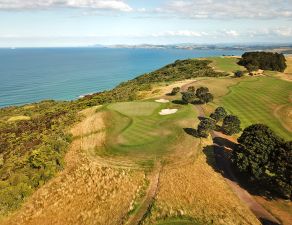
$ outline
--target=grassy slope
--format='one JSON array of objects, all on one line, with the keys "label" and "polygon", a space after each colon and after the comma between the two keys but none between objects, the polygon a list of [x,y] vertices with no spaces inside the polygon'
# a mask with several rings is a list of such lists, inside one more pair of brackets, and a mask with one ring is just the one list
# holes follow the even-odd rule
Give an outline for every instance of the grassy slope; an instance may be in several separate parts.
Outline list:
[{"label": "grassy slope", "polygon": [[272,129],[279,135],[286,139],[291,139],[291,133],[285,129],[282,125],[280,120],[274,115],[274,111],[277,107],[282,105],[291,104],[289,100],[289,96],[292,92],[292,83],[281,80],[275,78],[267,77],[262,77],[254,80],[242,82],[239,84],[230,88],[231,92],[227,95],[223,97],[221,102],[224,107],[231,113],[236,115],[240,117],[242,124],[243,128],[255,123],[263,123],[267,125]]},{"label": "grassy slope", "polygon": [[238,60],[238,58],[232,57],[212,57],[207,59],[213,60],[212,61],[212,66],[215,67],[215,70],[222,71],[230,73],[232,73],[238,70],[244,71],[245,69],[245,68],[237,64]]}]

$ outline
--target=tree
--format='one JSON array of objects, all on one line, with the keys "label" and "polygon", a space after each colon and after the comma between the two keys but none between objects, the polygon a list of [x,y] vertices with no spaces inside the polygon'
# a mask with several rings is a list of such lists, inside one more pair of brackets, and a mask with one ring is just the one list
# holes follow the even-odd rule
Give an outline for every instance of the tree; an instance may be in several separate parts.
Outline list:
[{"label": "tree", "polygon": [[195,87],[193,86],[189,86],[187,90],[187,92],[191,92],[195,93],[196,91]]},{"label": "tree", "polygon": [[201,87],[196,90],[196,95],[198,99],[199,99],[201,103],[207,103],[213,101],[213,97],[214,98],[212,94],[210,92],[209,94],[209,89],[206,87]]},{"label": "tree", "polygon": [[197,131],[198,135],[201,137],[207,138],[208,137],[211,130],[214,130],[216,125],[215,126],[215,121],[213,119],[209,118],[203,118],[205,119],[201,120],[198,126]]},{"label": "tree", "polygon": [[242,77],[244,74],[244,72],[239,70],[235,72],[234,71],[234,76],[238,78]]},{"label": "tree", "polygon": [[182,101],[187,104],[190,103],[194,102],[196,98],[196,97],[195,93],[189,92],[183,92],[182,95]]},{"label": "tree", "polygon": [[174,95],[173,96],[180,92],[180,87],[174,87],[171,92],[170,95]]},{"label": "tree", "polygon": [[282,72],[286,69],[287,65],[286,64],[286,60],[283,54],[276,53],[270,52],[247,52],[243,54],[241,59],[239,60],[238,64],[244,66],[248,69],[249,72],[254,71],[260,69],[265,70],[269,70]]},{"label": "tree", "polygon": [[232,135],[240,132],[241,130],[240,125],[241,123],[238,117],[233,115],[229,115],[225,117],[223,121],[222,128],[223,132],[228,135]]},{"label": "tree", "polygon": [[201,94],[200,98],[199,98],[202,103],[208,103],[213,101],[214,97],[211,93],[207,93],[202,95]]},{"label": "tree", "polygon": [[277,192],[283,196],[291,199],[292,187],[292,142],[286,142],[280,138],[268,127],[262,124],[255,124],[246,128],[238,140],[238,144],[234,150],[232,156],[232,161],[239,171],[248,175],[251,179],[259,182],[263,187]]},{"label": "tree", "polygon": [[206,87],[199,87],[196,91],[196,96],[199,98],[209,92],[209,89]]},{"label": "tree", "polygon": [[215,109],[214,113],[213,113],[209,116],[217,122],[219,122],[219,121],[224,119],[227,115],[227,114],[226,110],[222,107],[219,107]]}]

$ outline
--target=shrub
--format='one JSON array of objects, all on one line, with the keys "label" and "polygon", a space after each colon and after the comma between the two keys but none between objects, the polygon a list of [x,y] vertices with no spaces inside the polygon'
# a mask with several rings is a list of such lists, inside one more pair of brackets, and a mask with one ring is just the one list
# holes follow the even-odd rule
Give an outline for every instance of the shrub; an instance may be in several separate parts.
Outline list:
[{"label": "shrub", "polygon": [[239,71],[239,70],[235,72],[234,75],[234,76],[238,78],[243,76],[244,74],[244,72],[243,71]]},{"label": "shrub", "polygon": [[173,96],[180,92],[180,87],[174,87],[171,92],[170,95],[174,95]]}]

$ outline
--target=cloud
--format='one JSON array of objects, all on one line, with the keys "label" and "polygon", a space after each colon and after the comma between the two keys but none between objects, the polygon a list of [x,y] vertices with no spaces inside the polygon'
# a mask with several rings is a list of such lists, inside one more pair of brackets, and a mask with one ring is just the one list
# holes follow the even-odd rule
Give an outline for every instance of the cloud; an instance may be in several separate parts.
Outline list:
[{"label": "cloud", "polygon": [[158,8],[154,9],[157,14],[166,14],[175,16],[184,17],[195,19],[237,19],[245,18],[256,19],[263,19],[286,18],[292,18],[292,0],[244,0],[246,1],[238,0],[172,0]]},{"label": "cloud", "polygon": [[0,0],[0,9],[9,10],[37,9],[58,8],[83,8],[103,10],[110,10],[126,12],[132,11],[133,9],[127,4],[122,0]]},{"label": "cloud", "polygon": [[181,30],[177,31],[167,31],[156,33],[151,34],[152,37],[171,37],[169,36],[176,37],[201,37],[205,35],[209,35],[205,32],[200,32],[188,30]]}]

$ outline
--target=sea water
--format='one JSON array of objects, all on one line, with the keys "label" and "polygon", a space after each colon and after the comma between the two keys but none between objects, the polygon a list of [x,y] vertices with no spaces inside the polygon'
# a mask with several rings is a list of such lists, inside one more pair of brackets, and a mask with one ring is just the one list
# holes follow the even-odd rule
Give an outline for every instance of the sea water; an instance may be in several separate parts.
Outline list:
[{"label": "sea water", "polygon": [[22,48],[20,49],[0,49],[0,107],[23,104],[40,101],[45,99],[64,100],[70,100],[75,99],[83,95],[101,91],[113,88],[121,82],[126,81],[144,73],[150,72],[176,60],[181,59],[212,56],[231,55],[241,55],[243,51],[225,50],[193,50],[171,49],[125,49],[103,48]]}]

